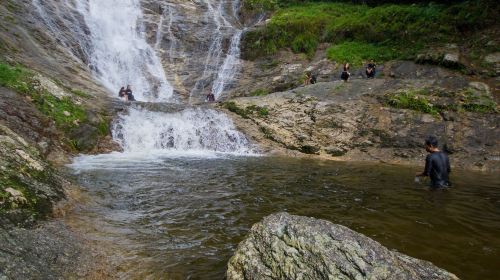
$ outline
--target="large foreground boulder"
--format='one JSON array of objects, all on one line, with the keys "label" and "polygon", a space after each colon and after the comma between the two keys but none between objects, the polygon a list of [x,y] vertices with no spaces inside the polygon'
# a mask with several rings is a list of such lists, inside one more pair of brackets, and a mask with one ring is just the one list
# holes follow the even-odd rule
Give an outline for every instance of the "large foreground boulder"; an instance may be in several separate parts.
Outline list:
[{"label": "large foreground boulder", "polygon": [[323,220],[299,216],[290,215],[286,213],[278,213],[266,217],[260,222],[253,226],[247,238],[240,243],[233,257],[228,261],[227,280],[240,279],[394,279],[400,280],[409,279],[458,279],[456,276],[425,261],[416,259],[390,250],[373,240],[346,227]]}]

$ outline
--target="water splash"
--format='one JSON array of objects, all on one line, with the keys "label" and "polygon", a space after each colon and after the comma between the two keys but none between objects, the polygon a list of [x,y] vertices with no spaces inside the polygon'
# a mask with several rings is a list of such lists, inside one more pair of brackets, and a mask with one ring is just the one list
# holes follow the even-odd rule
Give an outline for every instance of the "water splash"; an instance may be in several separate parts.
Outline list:
[{"label": "water splash", "polygon": [[92,46],[91,66],[99,80],[110,90],[116,92],[121,86],[129,84],[133,86],[136,99],[146,101],[167,101],[172,97],[173,89],[167,80],[163,67],[153,48],[147,43],[142,24],[143,16],[139,0],[76,0],[78,10],[82,14],[89,29]]},{"label": "water splash", "polygon": [[238,29],[231,39],[230,48],[228,53],[218,73],[217,78],[212,87],[212,92],[217,100],[226,88],[228,84],[229,85],[234,81],[235,77],[238,72],[240,66],[240,62],[239,60],[241,51],[240,48],[240,43],[243,31]]},{"label": "water splash", "polygon": [[239,154],[248,154],[253,153],[253,149],[247,138],[236,129],[232,121],[224,114],[211,109],[193,108],[173,113],[154,112],[132,108],[128,113],[120,116],[113,128],[113,138],[120,143],[126,153],[136,153],[153,154],[186,151],[203,154],[209,152]]},{"label": "water splash", "polygon": [[[239,20],[237,15],[240,5],[239,1],[233,1],[231,5],[232,15],[227,15],[225,3],[224,1],[215,2],[215,0],[205,0],[207,7],[207,14],[214,23],[216,27],[212,36],[213,40],[208,51],[202,76],[198,79],[190,93],[190,98],[196,93],[203,93],[206,86],[213,81],[211,91],[218,100],[221,94],[232,82],[239,69],[240,42],[243,31],[235,26],[239,25]],[[230,37],[230,47],[225,57],[224,57],[222,44],[224,39]]]}]

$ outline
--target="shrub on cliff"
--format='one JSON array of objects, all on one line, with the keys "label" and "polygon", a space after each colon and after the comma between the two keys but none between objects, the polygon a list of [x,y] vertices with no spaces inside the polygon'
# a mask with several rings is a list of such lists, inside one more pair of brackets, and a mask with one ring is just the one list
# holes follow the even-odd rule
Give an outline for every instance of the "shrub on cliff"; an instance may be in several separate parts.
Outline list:
[{"label": "shrub on cliff", "polygon": [[[347,42],[355,42],[359,44],[369,44],[373,46],[384,47],[379,54],[383,58],[389,57],[406,58],[413,55],[426,46],[447,43],[462,40],[465,33],[487,27],[495,24],[499,8],[497,4],[488,0],[470,1],[452,5],[446,5],[431,3],[423,5],[387,4],[371,7],[367,5],[358,5],[342,3],[318,3],[291,1],[278,1],[273,7],[283,6],[275,11],[269,22],[263,27],[249,32],[244,36],[243,51],[244,57],[251,59],[260,56],[273,54],[279,49],[288,48],[297,53],[305,53],[312,57],[319,43],[330,43],[338,45]],[[259,3],[267,1],[259,0]]]}]

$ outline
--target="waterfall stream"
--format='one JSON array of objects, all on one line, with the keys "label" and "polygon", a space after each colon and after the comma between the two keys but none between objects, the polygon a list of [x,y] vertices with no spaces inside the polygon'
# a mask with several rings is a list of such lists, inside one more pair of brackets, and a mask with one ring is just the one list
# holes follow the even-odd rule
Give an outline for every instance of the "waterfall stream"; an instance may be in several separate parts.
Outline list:
[{"label": "waterfall stream", "polygon": [[109,90],[116,91],[122,86],[130,84],[135,89],[134,94],[138,100],[149,101],[167,101],[172,97],[173,89],[167,79],[162,65],[153,48],[147,43],[142,24],[143,16],[139,0],[109,0],[105,1],[95,0],[76,0],[78,10],[82,14],[86,24],[90,30],[90,35],[93,48],[91,62],[96,75]]},{"label": "waterfall stream", "polygon": [[[239,20],[237,16],[237,12],[240,7],[240,2],[236,0],[232,2],[231,7],[232,13],[230,16],[227,12],[228,7],[225,6],[225,1],[205,0],[207,7],[207,17],[214,22],[216,27],[212,35],[213,39],[206,57],[205,65],[203,74],[197,81],[195,85],[191,91],[190,96],[196,93],[204,93],[205,87],[211,82],[213,82],[211,90],[217,100],[232,82],[239,71],[240,45],[241,37],[243,33],[243,29],[239,28]],[[227,38],[231,38],[229,48],[224,58],[223,51],[223,40]]]},{"label": "waterfall stream", "polygon": [[[81,26],[65,26],[66,30],[71,30],[80,40],[89,42],[84,48],[89,58],[89,65],[96,77],[114,94],[121,86],[132,85],[136,99],[149,102],[173,102],[173,89],[166,77],[163,66],[157,53],[161,52],[160,46],[164,32],[169,38],[169,56],[172,57],[177,42],[172,30],[175,9],[166,1],[160,4],[160,15],[154,40],[150,45],[146,36],[144,18],[140,0],[78,0],[66,1],[59,4],[72,11],[71,16],[80,16],[82,23],[89,32],[74,31]],[[133,106],[118,117],[113,126],[113,137],[124,149],[124,154],[161,155],[176,154],[203,155],[216,153],[251,154],[253,150],[252,146],[243,134],[237,131],[231,120],[224,114],[208,108],[189,108],[172,113],[154,112],[143,109],[139,106]],[[210,74],[216,78],[211,90],[218,99],[227,85],[231,83],[238,65],[239,44],[243,30],[236,29],[230,21],[237,22],[235,18],[228,17],[226,1],[205,0],[209,15],[216,24],[214,39],[208,51],[204,77],[211,70],[217,70],[217,75]],[[64,34],[49,16],[45,6],[38,0],[33,0],[33,4],[52,32]],[[224,59],[222,48],[224,36],[231,35],[230,49]],[[231,4],[234,17],[239,1]],[[66,46],[65,41],[59,40]]]},{"label": "waterfall stream", "polygon": [[154,112],[137,109],[130,109],[128,114],[122,115],[114,125],[113,136],[121,145],[127,153],[141,154],[161,154],[167,152],[187,152],[191,155],[205,155],[211,152],[238,154],[252,154],[251,146],[245,136],[237,130],[230,119],[224,114],[211,109],[201,108],[189,108],[178,112],[170,113]]}]

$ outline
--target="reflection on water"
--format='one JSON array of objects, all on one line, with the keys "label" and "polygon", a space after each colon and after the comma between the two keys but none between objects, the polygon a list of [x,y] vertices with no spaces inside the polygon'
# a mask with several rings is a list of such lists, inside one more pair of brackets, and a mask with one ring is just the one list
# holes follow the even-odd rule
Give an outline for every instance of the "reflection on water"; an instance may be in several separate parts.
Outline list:
[{"label": "reflection on water", "polygon": [[[116,253],[113,257],[123,278],[212,279],[223,279],[227,261],[252,224],[269,214],[279,211],[325,219],[344,225],[369,236],[389,247],[414,257],[431,261],[465,279],[495,279],[500,255],[500,196],[499,175],[465,172],[455,172],[452,177],[454,187],[448,190],[434,191],[413,182],[414,169],[399,166],[355,164],[284,158],[252,157],[179,158],[127,161],[99,159],[75,166],[79,181],[93,199],[75,210],[68,218],[68,222],[97,240],[112,245]],[[97,165],[95,171],[88,168]]]}]

